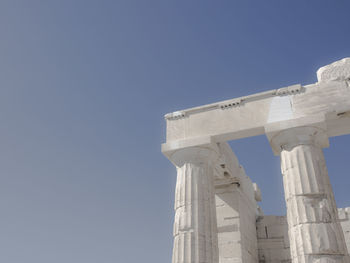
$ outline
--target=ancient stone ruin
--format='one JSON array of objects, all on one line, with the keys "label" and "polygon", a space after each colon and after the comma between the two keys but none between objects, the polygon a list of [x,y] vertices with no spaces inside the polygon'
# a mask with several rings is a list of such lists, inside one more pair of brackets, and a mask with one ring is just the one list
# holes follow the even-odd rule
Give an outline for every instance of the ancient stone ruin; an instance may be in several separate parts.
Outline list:
[{"label": "ancient stone ruin", "polygon": [[[349,262],[348,248],[350,248],[350,208],[337,209],[329,179],[322,148],[330,146],[328,138],[350,133],[350,58],[346,58],[321,68],[317,72],[318,82],[307,86],[296,85],[171,113],[165,116],[167,124],[166,141],[162,146],[162,151],[177,168],[177,180],[175,194],[175,216],[173,233],[174,237],[172,263],[194,263],[283,262],[304,263]],[[261,198],[260,189],[248,177],[227,142],[230,140],[266,134],[275,155],[280,155],[287,212],[287,216],[264,216],[257,203]]]}]

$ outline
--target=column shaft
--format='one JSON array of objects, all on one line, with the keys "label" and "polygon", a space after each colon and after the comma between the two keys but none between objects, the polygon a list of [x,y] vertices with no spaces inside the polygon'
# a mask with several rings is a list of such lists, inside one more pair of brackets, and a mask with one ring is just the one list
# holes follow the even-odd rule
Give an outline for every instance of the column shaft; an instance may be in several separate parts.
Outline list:
[{"label": "column shaft", "polygon": [[218,260],[217,236],[214,192],[213,175],[213,169],[209,163],[184,163],[182,166],[177,168],[177,179],[175,197],[175,213],[174,232],[173,263],[216,263]]},{"label": "column shaft", "polygon": [[282,150],[281,155],[281,170],[282,170],[288,219],[291,254],[293,263],[326,262],[348,262],[347,252],[343,233],[338,219],[337,210],[332,190],[329,179],[322,148],[315,144],[306,144],[295,144],[288,149]]}]

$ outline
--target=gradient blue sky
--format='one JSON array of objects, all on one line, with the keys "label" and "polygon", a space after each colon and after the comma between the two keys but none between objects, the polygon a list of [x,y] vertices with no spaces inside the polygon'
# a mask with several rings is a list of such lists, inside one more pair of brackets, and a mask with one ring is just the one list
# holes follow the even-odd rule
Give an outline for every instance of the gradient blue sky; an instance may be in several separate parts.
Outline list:
[{"label": "gradient blue sky", "polygon": [[[321,66],[350,55],[350,2],[345,0],[271,1],[135,1],[131,0],[107,1],[32,1],[2,0],[0,4],[0,245],[0,262],[13,263],[117,263],[142,262],[159,263],[170,262],[172,245],[173,201],[176,171],[172,165],[160,152],[160,145],[165,139],[164,113],[299,83],[307,85],[316,81],[316,70]],[[230,143],[251,178],[259,184],[263,195],[262,206],[266,214],[284,214],[285,210],[278,158],[274,157],[265,137],[261,136]],[[349,149],[350,135],[331,139],[331,147],[325,150],[330,176],[338,206],[350,206]]]}]

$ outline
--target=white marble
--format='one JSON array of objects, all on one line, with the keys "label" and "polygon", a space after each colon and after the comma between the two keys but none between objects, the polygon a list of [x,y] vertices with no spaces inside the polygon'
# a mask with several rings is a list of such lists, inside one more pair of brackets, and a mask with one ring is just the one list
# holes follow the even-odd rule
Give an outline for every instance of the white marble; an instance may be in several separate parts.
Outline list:
[{"label": "white marble", "polygon": [[289,230],[290,245],[292,261],[300,263],[314,262],[320,260],[335,262],[348,262],[348,258],[345,240],[338,218],[336,206],[332,189],[330,184],[322,149],[322,145],[327,145],[328,141],[324,131],[318,128],[312,127],[297,127],[284,130],[279,133],[274,137],[270,141],[274,148],[278,148],[273,144],[278,144],[280,148],[281,164],[287,209],[287,215]]},{"label": "white marble", "polygon": [[[256,219],[258,215],[257,203],[261,198],[260,190],[256,184],[251,181],[238,161],[230,148],[227,144],[219,144],[220,152],[223,158],[221,159],[220,166],[227,167],[230,174],[225,175],[236,179],[233,181],[227,180],[226,178],[217,176],[215,181],[216,189],[216,203],[217,225],[219,253],[219,263],[254,263],[258,261],[257,237],[256,230]],[[223,163],[222,159],[226,160]]]},{"label": "white marble", "polygon": [[335,62],[331,64],[320,68],[317,72],[317,77],[319,82],[334,81],[339,81],[349,80],[350,78],[350,57],[340,60]]},{"label": "white marble", "polygon": [[[299,84],[220,102],[171,113],[165,116],[167,124],[166,141],[162,146],[162,151],[176,167],[178,172],[176,185],[173,263],[187,263],[280,262],[307,263],[350,262],[345,240],[349,238],[348,232],[343,233],[343,229],[350,229],[347,220],[339,221],[337,209],[329,180],[322,149],[329,146],[328,137],[350,134],[350,58],[346,58],[319,69],[317,73],[318,83],[303,86]],[[288,240],[284,232],[285,219],[282,224],[269,225],[265,222],[264,229],[256,229],[255,220],[264,215],[256,202],[262,199],[260,191],[256,184],[252,183],[226,141],[260,135],[265,133],[275,155],[280,155],[285,194],[289,231]],[[348,210],[340,211],[341,218],[348,218]]]},{"label": "white marble", "polygon": [[198,140],[200,138],[209,138],[216,142],[220,142],[265,134],[265,125],[272,123],[298,119],[305,117],[320,116],[324,117],[327,127],[327,133],[329,137],[347,134],[350,134],[350,58],[346,58],[324,67],[318,70],[319,82],[312,84],[303,86],[299,84],[242,97],[193,108],[175,112],[165,115],[167,126],[166,132],[167,136],[166,143],[163,145],[165,153],[171,147],[173,142],[180,144],[184,141]]},{"label": "white marble", "polygon": [[[274,263],[287,262],[291,262],[290,247],[289,243],[288,228],[287,218],[284,216],[277,216],[269,215],[267,216],[261,216],[257,221],[258,248],[259,254],[259,262],[263,263],[264,262]],[[342,228],[342,230],[346,238],[346,243],[349,252],[350,244],[350,207],[338,209],[338,215]]]},{"label": "white marble", "polygon": [[173,256],[172,263],[218,263],[218,257],[216,221],[214,190],[214,164],[217,157],[217,153],[209,147],[195,147],[180,150],[174,153],[171,160],[177,165],[177,180],[175,194],[175,206],[174,235]]},{"label": "white marble", "polygon": [[341,224],[343,231],[345,239],[347,245],[348,253],[350,250],[350,207],[346,207],[348,208],[342,208],[338,209],[338,212],[339,220]]}]

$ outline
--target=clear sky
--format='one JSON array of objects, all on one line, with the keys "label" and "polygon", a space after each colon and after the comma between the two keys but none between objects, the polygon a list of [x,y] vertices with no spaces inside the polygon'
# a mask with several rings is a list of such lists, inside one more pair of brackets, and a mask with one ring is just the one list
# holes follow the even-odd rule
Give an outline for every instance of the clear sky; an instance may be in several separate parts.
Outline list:
[{"label": "clear sky", "polygon": [[[139,0],[91,1],[83,0],[32,1],[2,0],[0,6],[0,262],[13,263],[120,263],[139,262],[162,263],[171,261],[174,186],[176,177],[175,167],[160,153],[160,145],[165,139],[165,122],[162,116],[169,112],[299,83],[308,84],[316,82],[316,70],[320,67],[350,55],[350,2],[345,0],[292,0],[251,1],[247,0],[197,1],[165,1]],[[262,206],[266,214],[284,214],[285,210],[278,158],[274,157],[265,137],[261,136],[230,143],[251,178],[261,186],[263,199]],[[329,172],[338,207],[350,206],[349,135],[330,139],[331,147],[325,150]]]}]

